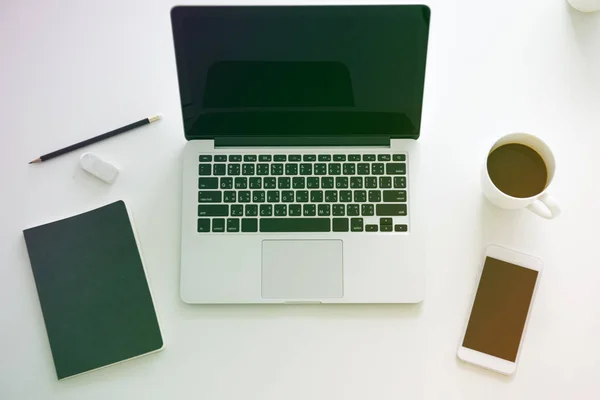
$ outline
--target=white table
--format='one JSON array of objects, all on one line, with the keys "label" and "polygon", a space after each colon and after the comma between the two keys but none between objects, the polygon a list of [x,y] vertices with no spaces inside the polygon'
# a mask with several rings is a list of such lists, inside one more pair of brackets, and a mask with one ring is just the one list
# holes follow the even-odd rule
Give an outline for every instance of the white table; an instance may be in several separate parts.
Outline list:
[{"label": "white table", "polygon": [[[596,399],[600,388],[600,185],[600,13],[586,15],[573,11],[561,0],[502,0],[483,5],[481,1],[431,1],[432,17],[421,144],[430,203],[427,269],[428,288],[425,302],[416,306],[189,306],[179,301],[180,156],[184,143],[167,1],[60,1],[4,0],[0,6],[0,168],[2,180],[0,241],[0,398],[5,399],[342,399]],[[59,383],[56,377],[22,234],[24,228],[100,206],[116,199],[125,199],[134,215],[167,347],[162,352]],[[456,361],[455,352],[465,321],[483,248],[486,243],[497,243],[542,257],[546,263],[517,374],[508,378]],[[543,220],[526,211],[506,212],[489,205],[480,194],[479,171],[487,147],[501,134],[522,130],[540,135],[554,149],[558,167],[552,191],[563,207],[563,215],[555,221]],[[161,122],[95,145],[92,151],[122,166],[121,175],[110,187],[78,170],[79,151],[39,166],[26,163],[41,154],[158,112],[165,114]]]}]

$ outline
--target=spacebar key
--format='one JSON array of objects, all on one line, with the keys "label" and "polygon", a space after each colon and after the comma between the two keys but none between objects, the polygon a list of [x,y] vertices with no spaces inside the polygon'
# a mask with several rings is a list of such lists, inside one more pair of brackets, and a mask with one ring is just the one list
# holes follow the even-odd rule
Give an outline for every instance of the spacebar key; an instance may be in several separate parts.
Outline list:
[{"label": "spacebar key", "polygon": [[260,232],[330,232],[330,218],[260,218]]}]

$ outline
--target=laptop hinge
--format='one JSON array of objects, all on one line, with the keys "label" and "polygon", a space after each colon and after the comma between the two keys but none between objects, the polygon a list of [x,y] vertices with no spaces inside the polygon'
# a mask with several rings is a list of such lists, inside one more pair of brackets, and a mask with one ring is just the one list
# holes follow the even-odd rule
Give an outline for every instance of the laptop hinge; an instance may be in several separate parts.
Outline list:
[{"label": "laptop hinge", "polygon": [[370,135],[328,136],[287,136],[283,137],[271,136],[253,136],[222,136],[214,139],[215,147],[267,147],[271,146],[278,147],[319,147],[323,146],[332,147],[361,146],[381,146],[390,147],[390,136]]}]

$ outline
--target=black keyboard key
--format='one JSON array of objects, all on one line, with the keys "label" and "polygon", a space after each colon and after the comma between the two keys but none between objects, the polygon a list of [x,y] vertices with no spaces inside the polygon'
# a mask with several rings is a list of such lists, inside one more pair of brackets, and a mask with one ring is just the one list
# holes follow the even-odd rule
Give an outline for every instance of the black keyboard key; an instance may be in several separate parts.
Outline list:
[{"label": "black keyboard key", "polygon": [[270,162],[272,158],[271,155],[259,155],[258,159],[259,159],[260,162]]},{"label": "black keyboard key", "polygon": [[348,187],[348,177],[336,177],[336,188],[341,189],[349,188]]},{"label": "black keyboard key", "polygon": [[335,154],[337,155],[333,155],[333,161],[346,161],[346,155],[342,154]]},{"label": "black keyboard key", "polygon": [[392,225],[393,223],[393,219],[391,218],[380,218],[380,224],[383,225]]},{"label": "black keyboard key", "polygon": [[198,183],[198,188],[201,189],[216,189],[219,187],[218,182],[218,178],[199,178]]},{"label": "black keyboard key", "polygon": [[233,205],[231,205],[230,211],[230,215],[235,217],[242,216],[243,216],[243,205],[235,204]]},{"label": "black keyboard key", "polygon": [[303,216],[315,216],[316,214],[316,205],[314,204],[304,204],[303,207]]},{"label": "black keyboard key", "polygon": [[281,201],[287,203],[294,202],[294,191],[286,190],[285,190],[281,192]]},{"label": "black keyboard key", "polygon": [[364,184],[365,188],[377,188],[377,178],[375,177],[365,177],[364,180]]},{"label": "black keyboard key", "polygon": [[[212,232],[225,232],[225,219],[221,218],[213,218],[212,223]],[[217,157],[216,155],[215,158]]]},{"label": "black keyboard key", "polygon": [[381,232],[391,232],[393,228],[392,225],[381,225],[380,228]]},{"label": "black keyboard key", "polygon": [[406,160],[406,156],[403,154],[394,154],[392,157],[393,161],[404,161]]},{"label": "black keyboard key", "polygon": [[293,205],[289,205],[289,215],[290,217],[297,216],[301,216],[301,205],[297,204],[291,204]]},{"label": "black keyboard key", "polygon": [[278,191],[268,191],[267,194],[267,202],[272,203],[278,203],[280,200],[280,192]]},{"label": "black keyboard key", "polygon": [[274,155],[273,160],[276,162],[285,162],[286,160],[286,155]]},{"label": "black keyboard key", "polygon": [[322,202],[323,200],[323,191],[319,190],[312,190],[310,193],[310,201],[313,202]]},{"label": "black keyboard key", "polygon": [[227,156],[225,155],[215,155],[214,157],[214,161],[217,162],[226,162],[227,160]]},{"label": "black keyboard key", "polygon": [[331,155],[321,154],[319,155],[318,156],[318,161],[321,161],[326,162],[331,161]]},{"label": "black keyboard key", "polygon": [[310,189],[318,189],[319,187],[319,178],[317,177],[310,177],[306,178],[306,187]]},{"label": "black keyboard key", "polygon": [[210,219],[206,218],[199,218],[197,222],[197,231],[200,232],[210,232]]},{"label": "black keyboard key", "polygon": [[252,191],[252,201],[255,203],[261,203],[265,202],[265,191]]},{"label": "black keyboard key", "polygon": [[386,164],[386,174],[389,175],[405,175],[406,173],[406,164],[404,163],[390,163]]},{"label": "black keyboard key", "polygon": [[372,203],[380,202],[381,200],[381,191],[377,190],[369,190],[368,195],[368,201]]},{"label": "black keyboard key", "polygon": [[371,166],[371,174],[376,175],[383,175],[384,173],[384,164],[382,163],[373,163]]},{"label": "black keyboard key", "polygon": [[348,232],[349,230],[349,219],[347,218],[333,218],[333,231],[336,232]]},{"label": "black keyboard key", "polygon": [[363,227],[364,221],[363,223],[363,218],[351,218],[351,231],[354,232],[362,232],[364,228]]},{"label": "black keyboard key", "polygon": [[284,165],[279,163],[273,163],[275,164],[271,164],[271,175],[283,175],[284,169]]},{"label": "black keyboard key", "polygon": [[242,232],[257,232],[258,230],[258,219],[254,218],[245,218],[243,219],[242,220]]},{"label": "black keyboard key", "polygon": [[214,164],[213,167],[213,175],[217,176],[221,176],[226,175],[226,164]]},{"label": "black keyboard key", "polygon": [[247,203],[251,202],[251,192],[246,190],[247,191],[239,191],[238,194],[238,202],[243,203]]},{"label": "black keyboard key", "polygon": [[272,216],[273,206],[270,204],[261,204],[260,207],[260,215],[261,217]]},{"label": "black keyboard key", "polygon": [[408,229],[407,225],[403,224],[397,224],[395,225],[394,226],[394,230],[397,232],[407,232],[408,230]]},{"label": "black keyboard key", "polygon": [[328,189],[334,188],[335,187],[334,178],[332,177],[322,177],[321,180],[321,188]]},{"label": "black keyboard key", "polygon": [[298,162],[302,161],[302,159],[301,155],[295,154],[293,155],[289,155],[288,157],[288,161],[293,162]]},{"label": "black keyboard key", "polygon": [[303,155],[303,161],[308,162],[312,162],[316,161],[316,156],[314,155]]},{"label": "black keyboard key", "polygon": [[337,202],[338,196],[338,192],[335,190],[328,190],[326,191],[325,192],[325,202],[329,203],[333,203]]},{"label": "black keyboard key", "polygon": [[312,164],[309,164],[304,163],[300,164],[300,175],[312,175]]},{"label": "black keyboard key", "polygon": [[302,202],[300,203],[308,202],[309,200],[309,192],[305,190],[299,190],[297,191],[296,192],[296,202]]},{"label": "black keyboard key", "polygon": [[248,185],[248,182],[246,177],[236,177],[234,181],[234,185],[235,189],[247,189]]},{"label": "black keyboard key", "polygon": [[379,161],[391,161],[391,156],[388,154],[380,154],[377,156],[378,160]]},{"label": "black keyboard key", "polygon": [[211,175],[211,164],[199,164],[199,168],[198,173],[200,176],[204,176]]},{"label": "black keyboard key", "polygon": [[347,207],[347,215],[350,216],[358,216],[360,215],[359,210],[359,205],[357,204],[348,204]]},{"label": "black keyboard key", "polygon": [[229,205],[208,205],[202,204],[198,206],[198,217],[211,216],[229,216]]},{"label": "black keyboard key", "polygon": [[350,154],[352,155],[348,155],[348,161],[361,161],[361,156],[357,154]]},{"label": "black keyboard key", "polygon": [[328,165],[328,174],[331,175],[340,175],[341,173],[341,165],[343,164],[336,163],[332,163]]},{"label": "black keyboard key", "polygon": [[379,177],[379,187],[382,188],[391,188],[392,186],[392,181],[391,177],[387,176],[382,176],[384,177]]},{"label": "black keyboard key", "polygon": [[248,216],[257,216],[258,214],[258,205],[254,204],[247,204],[245,207],[245,215]]},{"label": "black keyboard key", "polygon": [[323,163],[318,163],[314,164],[314,174],[317,175],[326,175],[327,173],[327,164]]},{"label": "black keyboard key", "polygon": [[383,201],[386,202],[406,202],[406,191],[402,190],[386,190],[384,191],[383,192]]},{"label": "black keyboard key", "polygon": [[232,203],[236,202],[236,192],[234,191],[224,191],[224,197],[223,195],[224,202],[228,203]]},{"label": "black keyboard key", "polygon": [[350,180],[350,188],[357,189],[362,189],[363,187],[363,178],[361,177],[351,177]]},{"label": "black keyboard key", "polygon": [[294,177],[292,180],[292,187],[295,189],[304,189],[306,184],[305,182],[305,178],[303,177]]},{"label": "black keyboard key", "polygon": [[352,163],[344,163],[343,166],[342,171],[344,175],[354,175],[356,172],[356,164]]},{"label": "black keyboard key", "polygon": [[257,160],[257,159],[256,155],[244,155],[243,158],[244,162],[256,162]]},{"label": "black keyboard key", "polygon": [[365,227],[365,231],[370,232],[377,232],[378,230],[378,225],[374,224],[367,224]]},{"label": "black keyboard key", "polygon": [[376,157],[375,154],[366,154],[362,156],[362,160],[365,161],[376,161]]},{"label": "black keyboard key", "polygon": [[330,218],[262,218],[260,221],[260,232],[329,232],[331,228],[331,222]]},{"label": "black keyboard key", "polygon": [[269,164],[257,164],[256,173],[258,175],[264,176],[265,175],[269,175]]},{"label": "black keyboard key", "polygon": [[376,215],[381,216],[407,216],[407,204],[400,204],[382,203],[376,205]]},{"label": "black keyboard key", "polygon": [[277,185],[276,184],[276,178],[272,177],[265,177],[263,182],[264,188],[265,189],[275,189]]},{"label": "black keyboard key", "polygon": [[255,173],[255,165],[253,164],[243,164],[242,167],[242,175],[249,176],[254,175]]},{"label": "black keyboard key", "polygon": [[285,204],[278,204],[274,206],[274,215],[277,216],[287,216],[287,205]]},{"label": "black keyboard key", "polygon": [[341,190],[339,193],[340,202],[351,202],[352,200],[352,191],[348,190]]},{"label": "black keyboard key", "polygon": [[241,162],[242,160],[242,156],[240,155],[229,155],[229,162]]},{"label": "black keyboard key", "polygon": [[289,177],[279,177],[278,180],[278,188],[281,189],[289,189],[291,186],[291,178]]},{"label": "black keyboard key", "polygon": [[370,164],[366,163],[358,163],[357,166],[357,174],[360,175],[369,175],[370,173]]},{"label": "black keyboard key", "polygon": [[394,178],[393,176],[394,188],[406,188],[406,177],[402,176],[402,177],[395,176]]},{"label": "black keyboard key", "polygon": [[222,202],[222,195],[221,191],[204,191],[204,190],[198,192],[198,203],[218,203]]},{"label": "black keyboard key", "polygon": [[227,232],[239,232],[239,218],[228,218],[227,221]]},{"label": "black keyboard key", "polygon": [[262,178],[258,177],[251,177],[253,178],[249,178],[249,188],[252,189],[261,189],[262,187]]},{"label": "black keyboard key", "polygon": [[288,175],[297,175],[298,173],[298,164],[292,163],[294,164],[289,164],[289,163],[285,165],[285,174]]},{"label": "black keyboard key", "polygon": [[345,216],[345,205],[341,204],[334,204],[332,209],[333,215],[334,216]]},{"label": "black keyboard key", "polygon": [[241,165],[239,164],[228,164],[227,169],[227,174],[231,176],[240,175]]},{"label": "black keyboard key", "polygon": [[210,155],[200,155],[199,157],[199,161],[202,162],[211,162],[212,160],[212,156]]},{"label": "black keyboard key", "polygon": [[361,207],[361,215],[364,216],[373,216],[374,214],[374,205],[372,204],[362,204]]},{"label": "black keyboard key", "polygon": [[331,210],[331,206],[328,204],[319,204],[318,207],[318,216],[330,216]]},{"label": "black keyboard key", "polygon": [[357,190],[355,191],[354,192],[354,202],[366,202],[367,200],[367,194],[365,190]]}]

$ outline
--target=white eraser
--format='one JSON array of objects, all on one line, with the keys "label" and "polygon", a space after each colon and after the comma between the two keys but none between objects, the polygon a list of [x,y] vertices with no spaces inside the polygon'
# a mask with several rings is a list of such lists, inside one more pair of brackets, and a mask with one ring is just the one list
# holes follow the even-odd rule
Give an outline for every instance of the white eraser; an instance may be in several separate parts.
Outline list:
[{"label": "white eraser", "polygon": [[94,176],[98,178],[107,183],[112,183],[116,178],[119,172],[118,168],[112,164],[102,159],[96,155],[88,152],[81,155],[80,161],[80,165],[82,169]]}]

